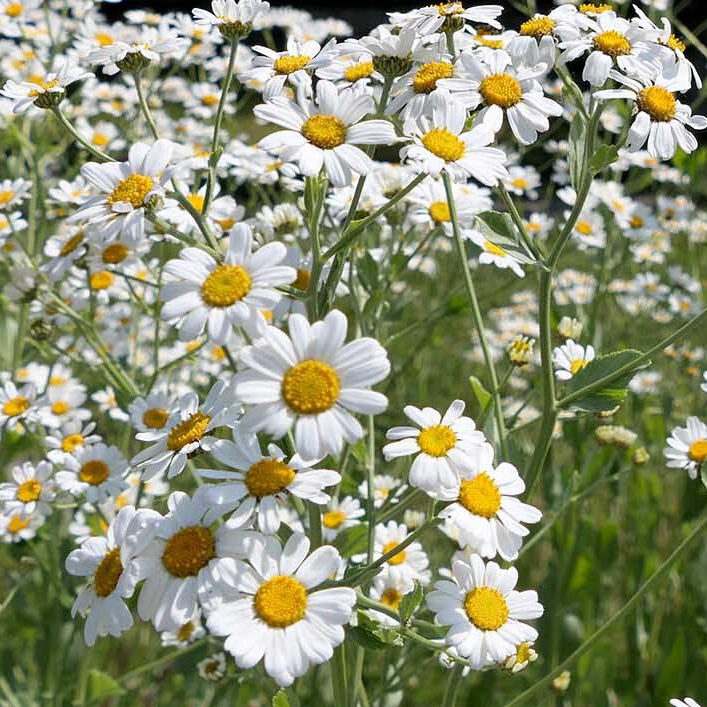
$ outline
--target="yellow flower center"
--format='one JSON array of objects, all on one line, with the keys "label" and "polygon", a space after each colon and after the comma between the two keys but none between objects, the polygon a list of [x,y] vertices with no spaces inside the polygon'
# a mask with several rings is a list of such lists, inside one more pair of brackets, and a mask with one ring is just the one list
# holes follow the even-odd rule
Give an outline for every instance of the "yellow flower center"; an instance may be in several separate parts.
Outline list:
[{"label": "yellow flower center", "polygon": [[209,528],[198,526],[191,526],[182,529],[175,533],[167,542],[163,551],[162,560],[164,566],[171,575],[180,578],[185,578],[198,575],[199,571],[209,563],[215,556],[215,539]]},{"label": "yellow flower center", "polygon": [[512,180],[512,186],[519,189],[523,189],[527,188],[529,184],[527,179],[518,177]]},{"label": "yellow flower center", "polygon": [[9,203],[15,196],[15,192],[12,190],[0,190],[0,205],[5,205]]},{"label": "yellow flower center", "polygon": [[23,530],[29,526],[30,518],[29,516],[23,519],[20,514],[16,514],[12,516],[12,517],[7,526],[7,530],[12,534],[16,534]]},{"label": "yellow flower center", "polygon": [[531,645],[526,642],[522,642],[517,646],[516,651],[515,662],[518,664],[523,664],[529,661],[531,657]]},{"label": "yellow flower center", "polygon": [[459,502],[470,513],[487,518],[493,517],[501,507],[501,495],[497,486],[487,473],[483,472],[472,479],[462,479],[460,487]]},{"label": "yellow flower center", "polygon": [[51,386],[60,386],[66,384],[68,381],[68,377],[60,375],[55,375],[50,377],[49,384]]},{"label": "yellow flower center", "polygon": [[599,14],[609,11],[613,10],[613,6],[610,4],[601,4],[599,5],[591,3],[584,3],[579,6],[580,12],[584,14],[590,14],[588,13]]},{"label": "yellow flower center", "polygon": [[438,80],[452,77],[454,72],[454,67],[450,62],[444,61],[426,63],[421,66],[416,73],[412,83],[413,89],[415,93],[429,94],[435,89]]},{"label": "yellow flower center", "polygon": [[304,586],[292,576],[278,575],[264,582],[259,588],[254,597],[254,608],[259,618],[272,628],[285,628],[300,621],[304,618],[307,605],[307,594]]},{"label": "yellow flower center", "polygon": [[276,59],[273,65],[274,70],[277,74],[284,75],[289,75],[297,71],[304,69],[311,60],[311,56],[305,55],[292,55],[290,56],[283,56]]},{"label": "yellow flower center", "polygon": [[95,574],[94,583],[95,592],[97,596],[103,598],[109,596],[115,589],[121,576],[123,569],[120,557],[120,548],[115,548],[107,553],[102,560],[97,569]]},{"label": "yellow flower center", "polygon": [[437,4],[436,8],[439,14],[446,17],[464,13],[464,8],[462,2],[451,2],[449,3],[445,3]]},{"label": "yellow flower center", "polygon": [[202,96],[200,101],[202,105],[210,107],[218,104],[220,99],[218,94],[207,94]]},{"label": "yellow flower center", "polygon": [[489,241],[485,241],[483,247],[485,251],[494,255],[501,257],[505,257],[507,254],[505,250],[501,247]]},{"label": "yellow flower center", "polygon": [[204,302],[211,307],[222,308],[229,307],[241,300],[251,291],[252,282],[249,274],[241,265],[218,265],[209,275],[204,282],[201,289],[201,295]]},{"label": "yellow flower center", "polygon": [[34,479],[29,479],[18,486],[17,495],[17,499],[23,503],[29,503],[38,500],[40,496],[42,488],[42,484],[38,481]]},{"label": "yellow flower center", "polygon": [[187,201],[193,206],[196,211],[201,212],[203,208],[205,200],[205,197],[197,193],[191,193],[186,196]]},{"label": "yellow flower center", "polygon": [[482,35],[477,34],[476,38],[480,45],[494,49],[503,49],[503,40],[490,39]]},{"label": "yellow flower center", "polygon": [[522,23],[519,32],[520,35],[525,36],[531,36],[538,39],[551,34],[557,24],[550,18],[546,16],[541,16],[533,18]]},{"label": "yellow flower center", "polygon": [[570,362],[570,370],[573,375],[577,373],[585,367],[589,362],[585,359],[575,359]]},{"label": "yellow flower center", "polygon": [[368,62],[361,62],[346,68],[344,72],[344,79],[350,82],[354,82],[368,77],[372,74],[374,69],[372,61]]},{"label": "yellow flower center", "polygon": [[301,129],[302,135],[312,144],[321,149],[332,149],[344,143],[346,138],[347,128],[343,121],[333,115],[325,115],[321,114],[310,117],[303,125]]},{"label": "yellow flower center", "polygon": [[418,436],[418,445],[423,452],[431,456],[438,457],[445,456],[455,445],[457,440],[454,431],[449,427],[445,425],[436,425],[423,429]]},{"label": "yellow flower center", "polygon": [[424,147],[431,153],[447,162],[453,162],[459,160],[464,156],[466,149],[465,142],[445,128],[435,128],[423,135],[421,141]]},{"label": "yellow flower center", "polygon": [[24,7],[21,3],[17,2],[8,4],[5,9],[5,14],[10,17],[17,17],[23,14],[24,10]]},{"label": "yellow flower center", "polygon": [[522,90],[520,84],[512,75],[503,73],[489,75],[481,81],[479,90],[486,103],[499,106],[503,108],[508,108],[517,104],[522,98]]},{"label": "yellow flower center", "polygon": [[179,629],[177,633],[177,640],[180,642],[186,642],[190,639],[196,628],[195,624],[191,621],[186,621]]},{"label": "yellow flower center", "polygon": [[398,610],[403,597],[403,595],[396,589],[392,587],[388,587],[383,593],[380,598],[381,602],[387,606],[395,610]]},{"label": "yellow flower center", "polygon": [[107,464],[101,460],[97,459],[86,461],[81,467],[79,473],[79,477],[82,482],[95,486],[97,486],[104,482],[109,476],[110,470]]},{"label": "yellow flower center", "polygon": [[101,47],[110,46],[114,43],[114,39],[111,35],[107,33],[99,32],[94,35],[94,38]]},{"label": "yellow flower center", "polygon": [[346,514],[340,511],[331,511],[324,514],[322,518],[322,522],[325,527],[331,529],[336,529],[340,527],[346,520]]},{"label": "yellow flower center", "polygon": [[206,433],[211,417],[200,411],[197,411],[188,418],[182,421],[173,427],[168,434],[167,447],[173,451],[178,451],[187,445],[199,441]]},{"label": "yellow flower center", "polygon": [[115,278],[113,274],[107,271],[99,271],[92,274],[90,278],[90,287],[94,290],[104,290],[109,288],[114,282]]},{"label": "yellow flower center", "polygon": [[[391,557],[387,562],[388,564],[393,565],[398,565],[403,563],[406,559],[406,552],[402,550]],[[390,541],[384,545],[382,554],[384,555],[391,551],[395,548],[400,544],[398,541]]]},{"label": "yellow flower center", "polygon": [[104,248],[102,255],[103,262],[107,264],[119,264],[129,255],[130,251],[128,247],[121,243],[114,243]]},{"label": "yellow flower center", "polygon": [[53,403],[51,407],[51,412],[56,415],[63,415],[67,413],[70,409],[70,405],[65,401],[58,401]]},{"label": "yellow flower center", "polygon": [[614,57],[630,54],[632,48],[628,39],[622,34],[615,30],[609,30],[595,36],[593,41],[595,49],[602,52],[607,55]]},{"label": "yellow flower center", "polygon": [[675,35],[672,33],[665,44],[665,45],[677,52],[685,52],[686,48],[686,44]]},{"label": "yellow flower center", "polygon": [[301,291],[307,292],[310,283],[311,273],[305,269],[297,268],[296,273],[297,273],[295,281],[292,283],[292,287]]},{"label": "yellow flower center", "polygon": [[149,408],[143,414],[142,421],[145,426],[151,429],[163,429],[169,417],[169,412],[162,408]]},{"label": "yellow flower center", "polygon": [[154,185],[153,179],[149,176],[137,174],[133,174],[120,181],[107,198],[108,203],[112,205],[119,203],[129,203],[135,209],[142,207],[146,197],[152,189]]},{"label": "yellow flower center", "polygon": [[108,136],[104,133],[97,132],[92,135],[91,142],[95,145],[99,147],[104,147],[108,144],[109,140]]},{"label": "yellow flower center", "polygon": [[250,467],[246,473],[245,484],[250,494],[259,498],[282,492],[295,478],[295,471],[284,463],[274,459],[263,459]]},{"label": "yellow flower center", "polygon": [[451,221],[451,214],[447,201],[434,201],[429,208],[429,215],[436,223],[449,222]]},{"label": "yellow flower center", "polygon": [[590,223],[586,221],[579,221],[575,226],[576,231],[582,235],[587,236],[592,234],[592,227]]},{"label": "yellow flower center", "polygon": [[67,436],[63,438],[61,445],[62,450],[67,453],[73,453],[78,447],[83,446],[84,442],[84,437],[78,433],[67,435]]},{"label": "yellow flower center", "polygon": [[509,611],[508,606],[503,596],[497,589],[483,586],[474,589],[467,593],[464,602],[464,609],[470,621],[478,628],[483,631],[494,631],[504,625],[508,617]]},{"label": "yellow flower center", "polygon": [[688,454],[690,459],[701,464],[707,459],[707,439],[701,439],[691,443]]},{"label": "yellow flower center", "polygon": [[674,118],[676,111],[676,100],[673,94],[665,88],[657,86],[653,86],[642,89],[637,96],[637,105],[640,110],[646,112],[650,116],[653,121],[664,122],[669,122]]},{"label": "yellow flower center", "polygon": [[28,410],[30,406],[29,400],[23,396],[18,396],[11,399],[4,403],[2,410],[5,415],[9,417],[13,417],[18,416]]},{"label": "yellow flower center", "polygon": [[629,222],[629,225],[633,228],[639,228],[643,227],[645,223],[643,218],[639,216],[632,216]]},{"label": "yellow flower center", "polygon": [[317,360],[304,360],[291,367],[285,374],[282,384],[282,396],[289,408],[300,414],[318,414],[329,410],[336,402],[339,396],[341,386],[339,376],[336,370],[328,364]]},{"label": "yellow flower center", "polygon": [[61,249],[59,253],[60,257],[64,257],[75,251],[84,238],[83,232],[79,232],[69,239],[68,239]]}]

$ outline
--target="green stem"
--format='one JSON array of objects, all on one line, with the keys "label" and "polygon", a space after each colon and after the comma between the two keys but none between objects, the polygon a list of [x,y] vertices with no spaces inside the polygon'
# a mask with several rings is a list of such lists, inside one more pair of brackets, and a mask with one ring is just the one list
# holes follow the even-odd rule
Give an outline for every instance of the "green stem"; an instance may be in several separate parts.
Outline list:
[{"label": "green stem", "polygon": [[[705,515],[691,532],[651,576],[621,608],[618,612],[598,629],[579,647],[548,674],[518,696],[506,704],[505,707],[514,707],[523,703],[550,685],[555,678],[573,663],[590,650],[616,625],[633,612],[645,594],[649,591],[664,578],[672,567],[681,557],[707,526],[707,515]],[[540,703],[536,699],[535,704]]]},{"label": "green stem", "polygon": [[529,254],[542,264],[544,264],[544,257],[539,248],[528,233],[522,218],[518,210],[512,197],[503,184],[499,184],[498,189],[500,195],[505,204],[523,242]]},{"label": "green stem", "polygon": [[176,650],[157,659],[144,664],[122,675],[117,678],[118,682],[124,683],[146,672],[150,672],[167,664],[195,650],[205,644],[208,639],[203,638],[183,648]]},{"label": "green stem", "polygon": [[373,554],[376,522],[375,513],[375,501],[374,494],[375,488],[374,484],[375,474],[375,436],[374,419],[372,415],[368,415],[368,454],[366,475],[367,489],[366,510],[368,526],[367,563],[370,564],[373,559]]},{"label": "green stem", "polygon": [[452,223],[452,228],[458,255],[463,271],[465,284],[471,307],[474,323],[479,339],[485,363],[491,383],[491,392],[493,397],[494,415],[496,423],[500,448],[504,459],[508,459],[508,453],[506,441],[506,432],[501,403],[499,383],[494,361],[486,337],[482,315],[472,278],[465,247],[459,226],[453,193],[452,182],[446,170],[443,174],[443,180]]},{"label": "green stem", "polygon": [[335,704],[343,707],[347,702],[348,688],[347,671],[345,651],[345,644],[340,644],[334,651],[333,657],[331,661],[331,671]]},{"label": "green stem", "polygon": [[53,113],[59,121],[78,143],[88,151],[97,159],[102,162],[115,162],[116,160],[105,152],[103,152],[95,147],[82,136],[77,131],[71,124],[58,106],[52,109]]},{"label": "green stem", "polygon": [[159,134],[141,85],[141,76],[139,72],[134,72],[132,75],[136,89],[141,111],[148,125],[150,131],[155,140],[159,139]]},{"label": "green stem", "polygon": [[312,502],[308,502],[308,512],[311,548],[313,550],[321,546],[322,542],[322,532],[321,511],[320,506]]},{"label": "green stem", "polygon": [[442,707],[454,707],[461,682],[463,666],[459,665],[455,665],[452,669],[449,675],[445,691]]}]

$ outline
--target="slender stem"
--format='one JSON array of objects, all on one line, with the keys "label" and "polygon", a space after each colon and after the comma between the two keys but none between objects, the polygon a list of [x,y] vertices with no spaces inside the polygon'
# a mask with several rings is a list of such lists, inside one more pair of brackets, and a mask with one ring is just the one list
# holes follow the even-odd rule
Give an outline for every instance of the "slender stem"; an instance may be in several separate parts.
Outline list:
[{"label": "slender stem", "polygon": [[333,657],[331,661],[331,670],[335,704],[343,707],[347,702],[348,685],[346,660],[345,651],[345,644],[340,644],[334,651]]},{"label": "slender stem", "polygon": [[461,682],[463,666],[459,665],[455,665],[452,669],[449,675],[445,691],[442,707],[454,707]]},{"label": "slender stem", "polygon": [[207,223],[202,213],[197,210],[184,194],[176,190],[168,195],[175,198],[184,209],[190,214],[197,224],[200,231],[209,245],[215,253],[219,254],[219,244]]},{"label": "slender stem", "polygon": [[88,151],[97,159],[102,162],[112,162],[116,161],[113,157],[95,147],[82,136],[78,132],[69,121],[58,106],[57,106],[52,109],[53,113],[66,130],[71,134],[78,143]]},{"label": "slender stem", "polygon": [[385,76],[384,83],[382,89],[381,95],[378,106],[377,115],[380,116],[384,114],[387,106],[388,97],[393,83],[394,77],[392,76]]},{"label": "slender stem", "polygon": [[472,278],[465,247],[458,221],[451,180],[446,170],[443,174],[443,180],[452,223],[452,228],[458,255],[463,271],[465,284],[472,311],[472,315],[479,339],[485,363],[491,383],[491,390],[493,398],[494,412],[498,434],[498,439],[502,454],[504,458],[509,457],[506,442],[506,432],[500,395],[498,378],[493,357],[487,342],[482,315]]},{"label": "slender stem", "polygon": [[366,475],[367,489],[366,510],[368,526],[367,563],[370,564],[373,560],[373,554],[376,522],[375,513],[374,481],[375,477],[375,436],[374,419],[372,415],[368,415],[368,454]]},{"label": "slender stem", "polygon": [[522,218],[518,210],[512,197],[509,193],[504,185],[500,182],[498,189],[500,195],[505,204],[523,242],[530,255],[532,255],[539,263],[544,263],[544,257],[540,251],[539,247],[533,240],[528,233]]},{"label": "slender stem", "polygon": [[183,648],[176,650],[157,659],[144,664],[118,677],[117,680],[122,683],[126,682],[137,676],[163,666],[195,650],[205,644],[208,639],[203,638]]},{"label": "slender stem", "polygon": [[[518,696],[506,704],[505,707],[513,707],[527,701],[531,697],[550,685],[553,680],[573,663],[590,650],[617,624],[621,622],[625,617],[632,613],[644,595],[663,579],[672,567],[707,527],[707,515],[705,515],[691,532],[651,576],[619,610],[616,614],[607,621],[598,629],[580,646],[564,660],[559,663],[552,671]],[[539,704],[536,699],[535,704]]]},{"label": "slender stem", "polygon": [[410,489],[400,500],[398,503],[390,503],[387,508],[380,509],[376,519],[376,524],[383,524],[392,518],[398,515],[405,510],[422,496],[422,492],[418,489]]},{"label": "slender stem", "polygon": [[310,501],[308,504],[308,512],[310,536],[312,551],[322,545],[322,533],[321,510],[318,505]]},{"label": "slender stem", "polygon": [[136,90],[141,111],[148,125],[150,131],[155,140],[159,139],[159,134],[141,85],[141,74],[135,71],[132,75]]}]

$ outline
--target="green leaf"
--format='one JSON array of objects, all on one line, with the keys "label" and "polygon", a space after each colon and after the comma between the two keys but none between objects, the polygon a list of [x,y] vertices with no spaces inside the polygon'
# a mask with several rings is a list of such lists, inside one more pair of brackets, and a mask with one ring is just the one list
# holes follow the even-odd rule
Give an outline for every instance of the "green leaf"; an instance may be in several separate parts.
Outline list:
[{"label": "green leaf", "polygon": [[597,174],[618,159],[618,151],[616,146],[603,144],[596,150],[589,163],[589,167],[593,174]]},{"label": "green leaf", "polygon": [[[592,361],[572,378],[568,386],[567,393],[571,394],[579,391],[583,388],[600,380],[640,357],[642,353],[632,348],[598,357]],[[627,393],[627,386],[637,371],[650,365],[651,361],[647,361],[629,373],[614,381],[606,387],[586,395],[571,403],[571,407],[587,412],[602,412],[614,409],[624,401]]]},{"label": "green leaf", "polygon": [[95,669],[89,673],[87,688],[87,702],[103,700],[110,697],[121,695],[126,691],[112,676]]},{"label": "green leaf", "polygon": [[273,696],[272,703],[272,707],[290,707],[290,702],[287,694],[285,689],[281,689]]},{"label": "green leaf", "polygon": [[474,376],[470,376],[469,381],[481,411],[485,410],[492,398],[491,394],[486,389],[478,378]]},{"label": "green leaf", "polygon": [[347,636],[364,648],[370,650],[381,650],[386,648],[387,644],[381,640],[370,630],[361,626],[349,626],[346,630]]},{"label": "green leaf", "polygon": [[501,236],[509,239],[515,242],[516,236],[516,231],[513,222],[508,214],[496,211],[485,211],[478,214],[477,218],[487,225],[492,231]]},{"label": "green leaf", "polygon": [[402,623],[407,624],[410,619],[423,600],[424,596],[423,588],[420,582],[415,581],[415,583],[413,591],[408,593],[403,596],[399,607],[399,612]]},{"label": "green leaf", "polygon": [[584,168],[586,131],[584,119],[578,112],[570,122],[568,159],[571,184],[577,191],[579,184]]},{"label": "green leaf", "polygon": [[343,557],[350,557],[355,554],[365,551],[367,542],[367,526],[363,523],[343,530],[337,537],[333,543]]},{"label": "green leaf", "polygon": [[519,242],[515,226],[508,215],[494,211],[485,211],[476,216],[476,225],[486,240],[501,248],[512,257],[522,264],[538,264],[537,260],[531,255],[523,244]]}]

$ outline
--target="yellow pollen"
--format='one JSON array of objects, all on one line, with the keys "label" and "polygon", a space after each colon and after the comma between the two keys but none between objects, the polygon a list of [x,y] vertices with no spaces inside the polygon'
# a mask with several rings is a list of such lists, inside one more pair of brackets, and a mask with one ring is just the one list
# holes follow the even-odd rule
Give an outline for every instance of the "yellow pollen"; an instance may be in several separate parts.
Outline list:
[{"label": "yellow pollen", "polygon": [[295,471],[284,463],[274,459],[263,459],[251,466],[245,474],[245,484],[250,494],[259,498],[276,494],[282,492],[295,479]]},{"label": "yellow pollen", "polygon": [[662,122],[669,122],[675,117],[676,109],[676,100],[673,94],[665,88],[658,86],[653,86],[642,89],[637,96],[637,105],[640,111],[644,111],[650,116],[653,121]]},{"label": "yellow pollen", "polygon": [[94,290],[104,290],[109,288],[113,284],[115,279],[113,274],[107,271],[99,271],[92,274],[90,278],[90,287]]},{"label": "yellow pollen", "polygon": [[104,133],[97,132],[93,134],[91,140],[92,144],[100,147],[104,147],[108,144],[109,140],[108,136]]},{"label": "yellow pollen", "polygon": [[477,35],[476,38],[480,45],[494,49],[503,49],[504,45],[503,40],[499,40],[489,39],[482,35]]},{"label": "yellow pollen", "polygon": [[115,243],[108,246],[103,250],[102,257],[103,262],[107,264],[119,264],[129,255],[130,251],[128,247],[120,243]]},{"label": "yellow pollen", "polygon": [[235,223],[235,218],[225,218],[223,219],[215,219],[216,222],[223,231],[227,231],[231,229]]},{"label": "yellow pollen", "polygon": [[25,529],[29,526],[30,518],[28,517],[23,519],[19,513],[14,515],[13,515],[7,526],[7,530],[12,534],[16,534]]},{"label": "yellow pollen", "polygon": [[110,34],[99,32],[94,35],[94,38],[101,47],[110,46],[114,43],[114,39]]},{"label": "yellow pollen", "polygon": [[83,446],[84,442],[84,437],[78,433],[67,435],[67,436],[63,438],[61,445],[62,450],[67,453],[73,453],[78,447]]},{"label": "yellow pollen", "polygon": [[306,55],[292,55],[290,56],[283,56],[276,59],[273,65],[273,68],[276,73],[282,75],[289,75],[297,71],[304,69],[311,59],[311,57]]},{"label": "yellow pollen", "polygon": [[209,107],[218,104],[220,99],[218,95],[214,94],[207,94],[201,97],[201,104]]},{"label": "yellow pollen", "polygon": [[186,198],[189,203],[193,206],[196,211],[201,212],[203,208],[205,200],[205,197],[199,194],[188,194]]},{"label": "yellow pollen", "polygon": [[284,376],[281,389],[283,398],[289,408],[300,414],[306,415],[322,413],[330,409],[336,402],[339,396],[341,386],[339,376],[336,370],[328,364],[317,360],[304,360],[291,367]]},{"label": "yellow pollen", "polygon": [[374,68],[372,62],[360,62],[362,63],[355,64],[345,69],[344,74],[345,81],[354,82],[369,77],[373,72]]},{"label": "yellow pollen", "polygon": [[520,35],[525,36],[530,36],[538,39],[551,34],[557,24],[550,18],[546,16],[538,16],[540,17],[535,17],[522,23],[519,32]]},{"label": "yellow pollen", "polygon": [[586,236],[591,235],[593,231],[590,223],[586,221],[579,221],[576,225],[576,231],[582,235]]},{"label": "yellow pollen", "polygon": [[639,216],[634,216],[629,220],[629,225],[633,228],[639,228],[643,227],[645,223],[643,218]]},{"label": "yellow pollen", "polygon": [[509,74],[498,73],[485,77],[481,82],[479,90],[486,103],[493,105],[497,105],[503,108],[508,108],[513,106],[522,100],[522,90],[520,84],[514,77]]},{"label": "yellow pollen", "polygon": [[459,496],[459,502],[469,513],[491,519],[501,507],[501,495],[497,486],[487,473],[483,472],[472,479],[462,479]]},{"label": "yellow pollen", "polygon": [[187,445],[201,440],[206,433],[211,417],[200,411],[197,411],[190,416],[173,427],[168,434],[167,447],[173,451],[178,451]]},{"label": "yellow pollen", "polygon": [[454,71],[454,66],[449,62],[442,61],[427,63],[421,66],[417,71],[412,83],[413,89],[415,93],[430,94],[436,87],[437,81],[441,79],[452,78]]},{"label": "yellow pollen", "polygon": [[675,35],[671,34],[665,45],[677,52],[685,52],[686,48],[686,44]]},{"label": "yellow pollen", "polygon": [[584,3],[579,6],[580,12],[584,14],[590,14],[588,13],[599,14],[609,11],[613,11],[613,6],[610,4],[601,4],[599,5],[591,3]]},{"label": "yellow pollen", "polygon": [[451,428],[445,425],[435,425],[424,429],[418,434],[418,445],[423,452],[431,456],[438,457],[445,456],[449,450],[453,448],[457,440],[455,433]]},{"label": "yellow pollen", "polygon": [[123,569],[120,557],[120,548],[115,548],[107,553],[101,561],[96,571],[94,579],[94,585],[96,596],[103,598],[109,596],[115,589],[121,576]]},{"label": "yellow pollen", "polygon": [[336,529],[340,527],[346,520],[346,514],[340,511],[331,511],[324,514],[322,518],[322,522],[325,527],[331,529]]},{"label": "yellow pollen", "polygon": [[169,413],[166,409],[160,408],[149,408],[143,414],[142,421],[145,426],[151,429],[163,429],[169,417]]},{"label": "yellow pollen", "polygon": [[381,603],[386,605],[393,609],[398,610],[403,597],[403,595],[396,589],[392,587],[388,587],[383,593],[380,598]]},{"label": "yellow pollen", "polygon": [[311,273],[305,269],[297,268],[296,273],[297,273],[295,281],[292,283],[292,287],[301,291],[307,292],[310,281]]},{"label": "yellow pollen", "polygon": [[104,461],[97,459],[86,461],[81,467],[78,476],[81,481],[97,487],[108,478],[110,471],[108,466]]},{"label": "yellow pollen", "polygon": [[175,533],[167,542],[163,551],[162,560],[164,566],[171,575],[180,578],[185,578],[198,575],[199,571],[209,563],[215,556],[215,539],[209,528],[198,526],[191,526],[182,529]]},{"label": "yellow pollen", "polygon": [[464,156],[466,149],[465,143],[456,135],[444,128],[435,128],[423,135],[421,141],[424,147],[431,153],[447,162],[453,162],[459,160]]},{"label": "yellow pollen", "polygon": [[42,93],[58,86],[59,84],[58,80],[54,79],[55,80],[47,81],[42,79],[42,80],[31,82],[43,90],[32,89],[28,93],[29,96],[36,97],[42,94]]},{"label": "yellow pollen", "polygon": [[60,386],[65,384],[68,382],[68,378],[65,376],[59,375],[55,375],[50,377],[49,386]]},{"label": "yellow pollen", "polygon": [[9,417],[14,417],[20,415],[29,409],[30,405],[29,400],[23,396],[17,396],[4,403],[2,410],[3,414]]},{"label": "yellow pollen", "polygon": [[529,661],[531,656],[531,645],[526,642],[522,642],[517,646],[515,659],[516,663],[521,664],[525,663]]},{"label": "yellow pollen", "polygon": [[570,370],[573,375],[577,373],[585,367],[589,362],[585,359],[573,359],[570,364]]},{"label": "yellow pollen", "polygon": [[465,11],[462,2],[451,2],[449,3],[442,3],[435,6],[439,14],[446,17],[454,15],[461,14]]},{"label": "yellow pollen", "polygon": [[182,643],[186,642],[190,639],[196,628],[195,624],[191,621],[186,621],[179,629],[177,633],[177,640]]},{"label": "yellow pollen", "polygon": [[505,250],[501,247],[489,241],[485,241],[483,247],[485,251],[494,255],[501,257],[505,257],[507,254]]},{"label": "yellow pollen", "polygon": [[529,185],[528,180],[521,177],[519,177],[512,180],[512,186],[519,189],[526,189]]},{"label": "yellow pollen", "polygon": [[347,130],[346,126],[343,121],[333,115],[325,115],[321,114],[310,117],[303,125],[301,130],[302,135],[312,144],[321,149],[332,149],[344,143],[346,138]]},{"label": "yellow pollen", "polygon": [[430,206],[428,211],[430,216],[436,223],[447,222],[451,222],[451,214],[447,201],[435,201]]},{"label": "yellow pollen", "polygon": [[688,454],[691,460],[701,464],[707,459],[707,439],[701,439],[691,443]]},{"label": "yellow pollen", "polygon": [[211,350],[210,354],[213,360],[218,361],[223,361],[226,357],[226,353],[224,348],[220,346],[216,346]]},{"label": "yellow pollen", "polygon": [[75,251],[84,238],[83,232],[79,232],[69,239],[68,239],[61,249],[59,253],[60,257],[64,257]]},{"label": "yellow pollen", "polygon": [[0,190],[0,205],[5,205],[9,203],[15,196],[16,192],[12,190]]},{"label": "yellow pollen", "polygon": [[120,181],[107,198],[108,203],[112,205],[119,203],[128,203],[135,209],[142,207],[146,197],[153,188],[154,182],[152,177],[138,174],[132,174]]},{"label": "yellow pollen", "polygon": [[[387,562],[390,565],[398,565],[403,563],[406,559],[406,552],[402,550],[391,557]],[[390,541],[384,545],[382,554],[385,555],[389,552],[395,549],[400,543],[397,541]]]},{"label": "yellow pollen", "polygon": [[5,9],[5,14],[11,17],[17,17],[23,14],[24,10],[24,7],[21,3],[17,2],[8,4]]},{"label": "yellow pollen", "polygon": [[617,31],[613,30],[609,30],[595,36],[593,41],[595,49],[609,56],[614,57],[630,54],[632,48],[630,42],[624,35]]},{"label": "yellow pollen", "polygon": [[252,283],[249,273],[241,265],[218,265],[209,275],[204,282],[201,289],[201,295],[204,302],[211,307],[222,308],[229,307],[241,300],[250,292]]},{"label": "yellow pollen", "polygon": [[69,404],[65,401],[58,401],[53,403],[51,407],[51,412],[56,415],[63,415],[67,413],[71,409]]},{"label": "yellow pollen", "polygon": [[478,628],[483,631],[495,631],[505,624],[509,614],[508,605],[499,590],[490,587],[482,586],[474,589],[467,593],[464,602],[464,609],[470,621]]},{"label": "yellow pollen", "polygon": [[17,494],[17,499],[23,503],[30,503],[38,500],[41,494],[42,484],[35,479],[30,479],[18,485]]},{"label": "yellow pollen", "polygon": [[254,597],[254,609],[259,618],[272,628],[285,628],[300,621],[304,618],[307,605],[307,595],[305,587],[292,576],[278,575],[266,581],[260,586]]}]

